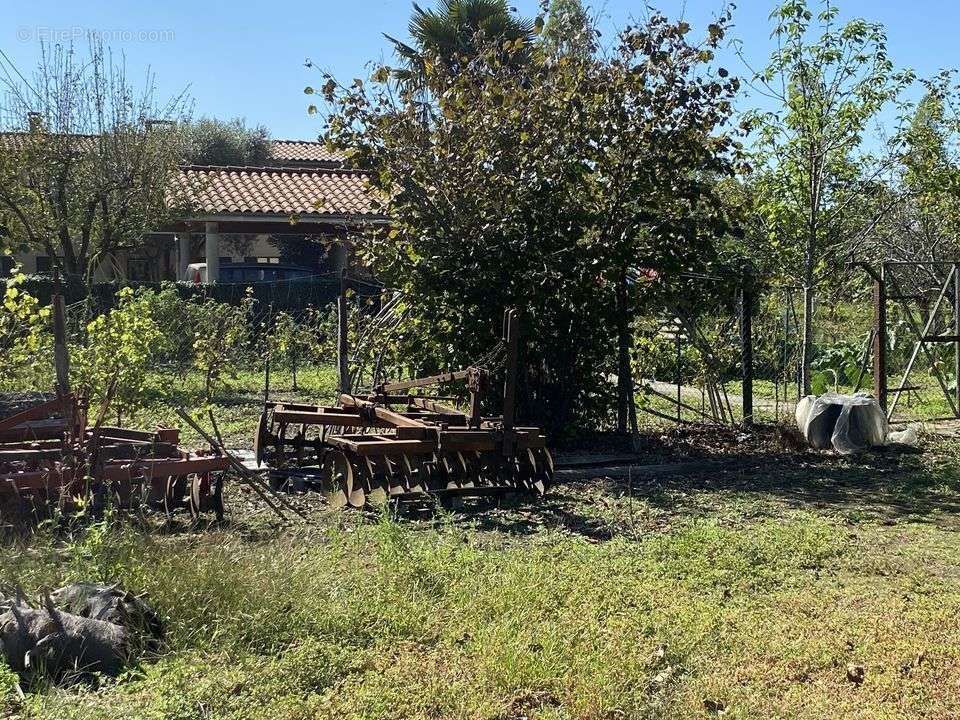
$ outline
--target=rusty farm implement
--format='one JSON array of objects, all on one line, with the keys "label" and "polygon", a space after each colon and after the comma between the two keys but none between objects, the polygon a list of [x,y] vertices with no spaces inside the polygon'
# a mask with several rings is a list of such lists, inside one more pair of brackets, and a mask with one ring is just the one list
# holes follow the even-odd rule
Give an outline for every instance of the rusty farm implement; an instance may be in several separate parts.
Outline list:
[{"label": "rusty farm implement", "polygon": [[0,519],[5,514],[29,516],[34,510],[42,514],[52,505],[69,508],[86,502],[97,511],[111,502],[123,508],[148,507],[169,513],[185,508],[195,517],[204,512],[213,512],[219,520],[223,514],[223,472],[229,468],[230,459],[217,452],[189,452],[179,447],[179,430],[168,427],[151,431],[109,426],[102,422],[108,405],[100,408],[94,423],[88,423],[88,404],[70,392],[64,304],[61,295],[53,295],[54,361],[57,379],[56,398],[24,407],[0,420]]},{"label": "rusty farm implement", "polygon": [[219,520],[223,516],[222,473],[228,466],[228,459],[214,454],[190,453],[179,448],[179,430],[169,428],[147,431],[105,426],[87,426],[84,409],[74,396],[69,394],[27,408],[0,420],[0,509],[20,505],[18,512],[55,503],[62,507],[90,501],[96,510],[111,502],[129,508],[142,504],[169,513],[181,508],[196,516],[203,512],[214,512]]},{"label": "rusty farm implement", "polygon": [[[267,464],[274,484],[302,483],[319,485],[333,507],[359,507],[399,500],[495,495],[524,492],[542,496],[553,478],[553,462],[543,434],[537,427],[518,427],[515,423],[515,399],[520,318],[515,310],[506,311],[504,321],[504,340],[506,347],[506,369],[501,417],[482,417],[481,408],[490,386],[489,370],[479,365],[434,376],[379,384],[366,395],[341,394],[337,403],[329,406],[267,402],[256,431],[254,447],[258,464]],[[451,399],[419,394],[427,388],[453,384],[465,384],[470,406],[464,411],[446,403]]]}]

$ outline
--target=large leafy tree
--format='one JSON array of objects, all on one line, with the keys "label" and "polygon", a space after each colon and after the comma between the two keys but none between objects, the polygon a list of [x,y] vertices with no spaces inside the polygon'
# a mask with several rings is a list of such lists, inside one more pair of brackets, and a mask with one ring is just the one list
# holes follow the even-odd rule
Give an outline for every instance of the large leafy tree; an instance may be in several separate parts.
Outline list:
[{"label": "large leafy tree", "polygon": [[[526,54],[523,64],[504,54],[502,43],[480,46],[473,62],[455,69],[440,63],[425,68],[431,100],[426,118],[409,93],[396,92],[387,68],[374,72],[374,83],[343,87],[330,78],[323,89],[331,108],[327,124],[329,142],[350,151],[355,162],[373,170],[393,222],[390,233],[369,238],[362,249],[382,280],[405,293],[412,325],[403,353],[419,372],[468,363],[496,343],[504,306],[523,308],[526,345],[522,404],[529,416],[557,431],[576,419],[598,421],[608,418],[616,403],[607,378],[618,371],[622,398],[632,397],[630,374],[630,319],[638,301],[685,270],[705,267],[714,256],[714,239],[728,230],[713,180],[730,172],[731,139],[722,132],[738,83],[724,71],[708,72],[713,50],[725,34],[726,17],[712,25],[705,40],[687,41],[689,26],[653,13],[643,25],[626,28],[609,59],[575,55],[558,64],[538,53]],[[657,268],[657,273],[637,273],[638,268]]]},{"label": "large leafy tree", "polygon": [[139,88],[129,82],[124,68],[94,39],[85,57],[71,46],[45,47],[39,67],[30,81],[17,82],[15,76],[7,75],[3,125],[14,132],[0,134],[0,221],[17,243],[48,254],[63,273],[89,278],[96,267],[109,266],[117,253],[136,248],[169,216],[165,195],[171,173],[175,171],[180,157],[180,143],[174,125],[186,116],[184,97],[176,97],[164,106],[155,102],[152,78]]},{"label": "large leafy tree", "polygon": [[810,392],[810,367],[813,356],[815,299],[820,285],[848,259],[892,205],[875,201],[882,188],[881,181],[892,166],[891,155],[872,153],[863,139],[884,108],[897,99],[912,76],[896,72],[886,50],[884,27],[858,18],[841,25],[836,6],[829,0],[823,0],[815,13],[805,0],[787,0],[771,13],[776,48],[767,67],[755,75],[752,83],[769,108],[748,113],[743,122],[753,134],[756,175],[749,181],[756,213],[764,232],[788,278],[803,288],[802,382],[805,394]]}]

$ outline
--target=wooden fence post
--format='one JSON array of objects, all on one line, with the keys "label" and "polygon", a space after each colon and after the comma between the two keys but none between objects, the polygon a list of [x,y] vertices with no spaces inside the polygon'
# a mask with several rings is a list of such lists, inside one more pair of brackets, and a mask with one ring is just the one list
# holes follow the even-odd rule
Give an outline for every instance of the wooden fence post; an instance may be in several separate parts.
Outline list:
[{"label": "wooden fence post", "polygon": [[338,314],[338,343],[337,348],[338,362],[339,390],[341,394],[352,394],[348,362],[348,313],[347,292],[349,284],[347,267],[342,267],[340,278],[340,287],[337,304]]},{"label": "wooden fence post", "polygon": [[752,273],[747,269],[743,275],[741,282],[741,308],[740,327],[741,333],[742,399],[743,426],[748,427],[753,425],[754,420],[753,397],[753,382],[754,378],[752,324],[754,294]]},{"label": "wooden fence post", "polygon": [[54,293],[52,301],[54,344],[54,359],[56,379],[56,390],[59,397],[64,398],[70,393],[69,372],[69,353],[66,334],[66,314],[64,298],[61,292],[59,275],[55,270],[54,277]]}]

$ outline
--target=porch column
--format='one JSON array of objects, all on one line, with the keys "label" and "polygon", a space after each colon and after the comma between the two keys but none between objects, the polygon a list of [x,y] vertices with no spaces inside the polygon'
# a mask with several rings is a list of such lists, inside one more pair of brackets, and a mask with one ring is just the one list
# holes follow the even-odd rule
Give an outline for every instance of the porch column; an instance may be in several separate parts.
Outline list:
[{"label": "porch column", "polygon": [[207,222],[205,225],[205,254],[207,274],[207,283],[214,284],[219,281],[219,242],[218,225],[214,222]]},{"label": "porch column", "polygon": [[191,260],[190,253],[190,234],[186,232],[176,233],[177,249],[177,258],[176,279],[179,281],[188,281],[187,268]]},{"label": "porch column", "polygon": [[337,241],[330,246],[329,255],[329,264],[332,270],[339,274],[343,270],[348,268],[348,248],[346,242],[342,241]]}]

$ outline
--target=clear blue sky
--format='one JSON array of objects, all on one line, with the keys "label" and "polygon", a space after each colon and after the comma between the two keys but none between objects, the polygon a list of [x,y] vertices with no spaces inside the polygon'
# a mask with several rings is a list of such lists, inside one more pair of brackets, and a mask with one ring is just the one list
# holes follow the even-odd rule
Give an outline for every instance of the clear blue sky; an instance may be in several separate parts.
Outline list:
[{"label": "clear blue sky", "polygon": [[[195,102],[195,114],[225,118],[244,117],[249,124],[265,124],[275,138],[316,138],[320,121],[306,114],[307,98],[302,91],[307,84],[319,84],[318,71],[303,67],[307,57],[339,78],[367,77],[366,63],[391,56],[382,31],[405,38],[410,0],[276,0],[267,3],[250,0],[166,0],[151,3],[114,0],[4,0],[0,5],[0,48],[25,73],[36,65],[41,37],[67,37],[91,28],[103,32],[113,48],[124,52],[131,75],[145,72],[148,65],[156,74],[160,98],[166,98],[187,87]],[[860,16],[886,24],[890,53],[898,65],[915,68],[922,76],[948,66],[960,66],[957,31],[960,26],[960,3],[947,0],[837,0],[845,17]],[[735,12],[735,35],[743,40],[751,62],[762,63],[769,52],[769,15],[773,0],[742,0]],[[724,4],[718,0],[662,0],[657,6],[670,17],[684,16],[697,29],[702,29]],[[600,13],[605,41],[632,16],[644,14],[644,3],[631,0],[599,0],[589,4]],[[516,0],[512,3],[522,15],[536,15],[537,0]],[[723,63],[739,75],[746,72],[737,59],[728,56]],[[432,0],[420,0],[424,6],[432,6]]]}]

